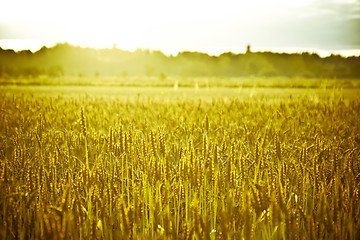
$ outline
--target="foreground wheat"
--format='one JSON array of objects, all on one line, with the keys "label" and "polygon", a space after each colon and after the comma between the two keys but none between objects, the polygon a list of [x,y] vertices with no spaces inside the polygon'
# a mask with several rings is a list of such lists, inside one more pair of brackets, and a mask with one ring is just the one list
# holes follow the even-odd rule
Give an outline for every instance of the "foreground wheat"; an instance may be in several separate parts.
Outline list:
[{"label": "foreground wheat", "polygon": [[327,99],[316,102],[304,98],[269,102],[259,99],[223,101],[217,98],[211,103],[196,101],[159,102],[153,99],[138,99],[134,102],[85,97],[66,99],[59,98],[7,97],[2,95],[0,103],[1,116],[0,123],[0,174],[0,234],[3,239],[227,239],[360,239],[360,204],[359,200],[360,172],[360,101],[352,101],[345,103],[340,99]]}]

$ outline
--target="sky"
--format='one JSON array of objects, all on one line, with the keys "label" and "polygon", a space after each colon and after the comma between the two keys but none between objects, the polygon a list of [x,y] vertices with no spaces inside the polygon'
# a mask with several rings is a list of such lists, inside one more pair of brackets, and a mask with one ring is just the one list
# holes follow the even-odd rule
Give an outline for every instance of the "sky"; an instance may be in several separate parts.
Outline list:
[{"label": "sky", "polygon": [[253,51],[301,52],[316,52],[323,56],[332,53],[340,53],[344,55],[360,55],[360,0],[241,0],[151,0],[96,0],[2,0],[0,4],[1,8],[0,21],[0,47],[18,50],[25,49],[36,51],[44,45],[50,47],[56,43],[68,43],[85,47],[110,48],[115,44],[119,49],[134,50],[138,48],[147,48],[155,50],[160,50],[167,54],[175,54],[180,51],[198,51],[216,55],[230,51],[235,53],[244,52],[248,43]]}]

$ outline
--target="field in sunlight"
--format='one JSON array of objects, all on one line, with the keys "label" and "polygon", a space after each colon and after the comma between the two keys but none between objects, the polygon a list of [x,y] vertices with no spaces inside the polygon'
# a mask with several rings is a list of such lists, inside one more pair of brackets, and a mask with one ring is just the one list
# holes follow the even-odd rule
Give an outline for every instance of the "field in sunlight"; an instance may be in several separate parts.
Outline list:
[{"label": "field in sunlight", "polygon": [[360,239],[360,102],[358,88],[314,87],[291,88],[287,85],[279,87],[238,86],[234,87],[207,87],[199,81],[197,85],[192,83],[187,88],[173,82],[168,86],[94,86],[0,85],[0,239],[6,239]]},{"label": "field in sunlight", "polygon": [[274,100],[286,100],[289,98],[302,98],[307,97],[315,101],[327,98],[334,98],[353,99],[360,95],[360,89],[319,89],[283,88],[226,88],[222,87],[208,88],[186,88],[160,87],[128,87],[106,86],[0,86],[0,92],[7,96],[18,95],[25,95],[37,97],[62,97],[66,98],[89,97],[98,97],[116,99],[124,101],[143,100],[148,98],[166,101],[192,100],[211,101],[221,99],[226,101],[235,98],[243,100],[249,99]]},{"label": "field in sunlight", "polygon": [[72,86],[83,86],[104,87],[108,86],[113,87],[156,87],[179,88],[293,88],[297,89],[301,88],[310,89],[331,89],[336,88],[349,89],[360,88],[360,79],[347,79],[325,78],[310,78],[296,77],[292,78],[286,77],[235,77],[231,78],[227,77],[170,77],[164,76],[164,78],[156,77],[136,77],[132,76],[126,77],[119,76],[111,77],[73,77],[69,76],[59,77],[52,77],[44,76],[43,77],[4,79],[0,79],[0,86]]}]

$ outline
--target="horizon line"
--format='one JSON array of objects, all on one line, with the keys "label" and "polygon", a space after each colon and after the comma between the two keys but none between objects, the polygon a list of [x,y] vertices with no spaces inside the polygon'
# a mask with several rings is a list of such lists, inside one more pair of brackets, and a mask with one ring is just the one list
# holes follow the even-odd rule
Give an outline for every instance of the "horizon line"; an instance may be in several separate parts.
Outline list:
[{"label": "horizon line", "polygon": [[16,52],[24,51],[28,50],[34,53],[44,47],[51,48],[57,45],[66,44],[76,47],[98,49],[98,50],[107,49],[115,49],[132,52],[139,50],[159,51],[168,56],[175,56],[182,52],[195,52],[207,54],[210,56],[219,56],[225,53],[241,54],[245,54],[247,50],[247,46],[250,46],[253,53],[260,52],[266,52],[290,54],[301,54],[303,53],[316,54],[323,58],[333,55],[339,55],[343,57],[360,57],[360,49],[331,49],[333,50],[301,47],[272,47],[268,48],[264,47],[251,47],[251,43],[240,48],[239,47],[225,50],[226,49],[214,48],[210,49],[208,48],[178,49],[164,49],[140,46],[124,46],[117,47],[122,43],[115,42],[111,44],[109,43],[104,44],[74,43],[67,41],[57,41],[22,39],[0,39],[0,48],[7,50],[12,50]]}]

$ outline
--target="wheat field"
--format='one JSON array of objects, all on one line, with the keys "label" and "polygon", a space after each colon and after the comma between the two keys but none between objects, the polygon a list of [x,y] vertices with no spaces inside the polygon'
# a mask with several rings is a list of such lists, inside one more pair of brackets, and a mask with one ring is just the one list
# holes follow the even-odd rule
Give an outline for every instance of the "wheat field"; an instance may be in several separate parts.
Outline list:
[{"label": "wheat field", "polygon": [[215,97],[210,100],[182,98],[167,100],[150,97],[123,98],[81,95],[67,97],[54,95],[44,96],[6,94],[0,92],[0,239],[360,239],[360,100],[356,97],[345,99],[340,94],[319,98],[307,95],[271,99],[262,97],[228,98]]}]

